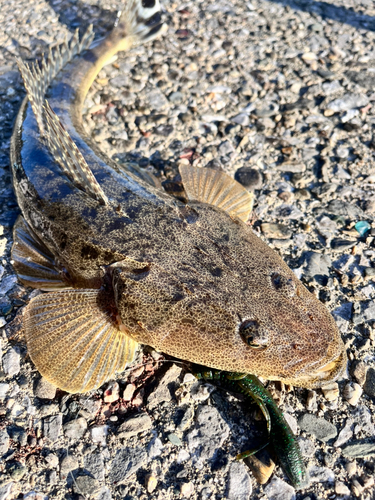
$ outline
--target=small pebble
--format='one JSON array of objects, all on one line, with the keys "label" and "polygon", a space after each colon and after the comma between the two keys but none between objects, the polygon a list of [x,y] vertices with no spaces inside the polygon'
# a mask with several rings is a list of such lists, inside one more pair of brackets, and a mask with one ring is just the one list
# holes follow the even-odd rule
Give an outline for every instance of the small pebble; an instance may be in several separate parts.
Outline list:
[{"label": "small pebble", "polygon": [[306,407],[308,411],[315,412],[317,409],[317,405],[316,392],[314,391],[308,391],[306,403]]},{"label": "small pebble", "polygon": [[127,402],[132,400],[136,387],[134,384],[128,383],[126,386],[123,393],[123,397],[124,401],[128,401]]},{"label": "small pebble", "polygon": [[348,461],[346,465],[345,464],[345,469],[347,472],[349,477],[350,477],[354,476],[357,472],[357,466],[355,461]]},{"label": "small pebble", "polygon": [[105,403],[112,403],[118,400],[119,398],[119,390],[120,388],[118,383],[114,381],[110,381],[104,393],[104,398],[103,398]]},{"label": "small pebble", "polygon": [[257,170],[253,168],[249,167],[242,167],[237,169],[234,177],[236,181],[237,181],[245,187],[250,190],[257,190],[261,188],[263,181],[262,174]]},{"label": "small pebble", "polygon": [[173,388],[177,387],[177,382],[181,373],[182,369],[176,365],[172,365],[167,371],[159,382],[156,388],[148,397],[147,402],[150,409],[154,408],[163,402],[171,401],[174,395],[174,392]]},{"label": "small pebble", "polygon": [[150,474],[146,476],[145,483],[146,488],[148,493],[151,493],[156,489],[158,482],[157,478],[151,474]]},{"label": "small pebble", "polygon": [[146,464],[147,458],[147,454],[143,446],[139,446],[135,448],[119,448],[117,451],[112,463],[108,478],[109,484],[118,486],[127,482],[128,478],[144,465]]},{"label": "small pebble", "polygon": [[56,442],[60,435],[62,427],[62,414],[60,414],[47,417],[43,419],[43,426],[44,436],[52,442]]},{"label": "small pebble", "polygon": [[122,439],[131,437],[136,435],[142,432],[144,432],[152,428],[152,422],[150,416],[146,413],[142,413],[128,419],[120,425],[116,432],[117,436]]},{"label": "small pebble", "polygon": [[351,372],[352,375],[360,386],[363,386],[365,382],[366,378],[367,366],[363,361],[355,361],[353,365]]},{"label": "small pebble", "polygon": [[351,418],[347,418],[345,425],[341,430],[339,433],[337,438],[333,445],[335,446],[333,447],[340,447],[348,441],[350,440],[353,435],[353,421]]},{"label": "small pebble", "polygon": [[10,384],[2,382],[2,384],[0,381],[0,398],[5,398],[10,388]]},{"label": "small pebble", "polygon": [[229,500],[249,500],[252,493],[252,489],[251,480],[246,467],[243,463],[239,462],[233,462],[230,466],[228,475],[227,488],[227,493],[226,498]]},{"label": "small pebble", "polygon": [[306,168],[306,165],[301,163],[289,163],[285,162],[280,165],[277,166],[277,170],[281,172],[297,173],[301,173],[305,172]]},{"label": "small pebble", "polygon": [[81,417],[80,417],[64,424],[63,428],[65,436],[72,439],[76,440],[81,439],[84,435],[87,429],[87,422],[85,418]]},{"label": "small pebble", "polygon": [[332,383],[328,385],[323,387],[322,386],[322,391],[327,401],[334,401],[338,399],[339,395],[339,388],[337,383]]},{"label": "small pebble", "polygon": [[350,382],[345,385],[343,392],[343,396],[345,400],[346,399],[351,406],[356,406],[361,396],[363,391],[360,385],[354,382]]},{"label": "small pebble", "polygon": [[174,433],[171,433],[167,435],[168,439],[173,445],[178,446],[182,446],[182,442],[180,438]]},{"label": "small pebble", "polygon": [[335,425],[322,418],[319,418],[314,415],[308,414],[304,414],[298,420],[299,427],[303,430],[309,433],[314,435],[317,439],[323,442],[326,442],[333,438],[337,436],[337,430]]},{"label": "small pebble", "polygon": [[3,368],[4,372],[7,376],[12,377],[18,374],[20,370],[20,352],[18,347],[11,347],[5,354],[2,359]]},{"label": "small pebble", "polygon": [[231,119],[231,121],[238,124],[242,126],[246,126],[249,125],[250,120],[248,115],[242,113],[235,116]]},{"label": "small pebble", "polygon": [[92,497],[98,492],[100,488],[100,484],[98,480],[94,478],[87,475],[81,475],[76,477],[73,485],[73,490],[76,494],[85,495]]},{"label": "small pebble", "polygon": [[331,247],[333,251],[338,251],[342,252],[346,250],[348,250],[354,247],[357,243],[356,241],[347,240],[342,238],[334,238],[331,242]]},{"label": "small pebble", "polygon": [[38,381],[34,390],[34,393],[36,397],[43,399],[54,399],[54,398],[56,394],[56,387],[44,378],[43,377],[38,380]]},{"label": "small pebble", "polygon": [[189,483],[183,483],[180,488],[181,496],[183,498],[190,498],[194,493],[194,484],[191,482],[187,482]]},{"label": "small pebble", "polygon": [[327,106],[327,110],[335,112],[340,112],[349,110],[354,108],[358,108],[368,105],[368,97],[364,94],[360,94],[348,93],[342,97],[334,100],[330,102]]},{"label": "small pebble", "polygon": [[375,442],[355,442],[348,444],[342,448],[342,453],[344,457],[352,458],[356,458],[375,457]]},{"label": "small pebble", "polygon": [[326,467],[312,466],[308,471],[311,482],[323,483],[327,482],[333,484],[334,482],[335,477],[334,472],[330,469]]},{"label": "small pebble", "polygon": [[219,448],[221,448],[224,442],[229,437],[229,426],[222,417],[216,407],[211,406],[202,405],[198,407],[195,425],[196,426],[187,433],[186,438],[190,452],[194,453],[202,460],[208,460],[212,458]]},{"label": "small pebble", "polygon": [[292,232],[288,226],[282,224],[272,223],[262,223],[261,226],[262,233],[268,238],[287,239],[288,239],[292,236]]},{"label": "small pebble", "polygon": [[269,106],[261,108],[255,110],[255,114],[259,117],[269,117],[273,116],[278,113],[279,107],[277,104],[273,103],[272,102]]},{"label": "small pebble", "polygon": [[335,490],[336,494],[344,496],[349,496],[350,494],[350,490],[344,483],[340,481],[336,481],[335,484]]},{"label": "small pebble", "polygon": [[371,367],[367,370],[367,371],[365,383],[363,389],[366,394],[371,398],[375,398],[375,369]]},{"label": "small pebble", "polygon": [[60,460],[60,476],[64,478],[65,477],[67,476],[69,472],[73,470],[78,469],[79,465],[78,459],[69,454]]},{"label": "small pebble", "polygon": [[106,444],[106,440],[108,432],[108,425],[101,425],[90,428],[90,433],[92,441],[95,443],[101,444],[103,446],[107,445]]},{"label": "small pebble", "polygon": [[49,467],[55,468],[58,466],[59,462],[58,456],[57,455],[53,453],[49,453],[49,454],[45,456],[45,460],[47,463]]},{"label": "small pebble", "polygon": [[10,442],[9,435],[6,429],[2,429],[1,431],[0,429],[0,458],[8,452]]},{"label": "small pebble", "polygon": [[316,449],[316,445],[310,439],[301,437],[297,439],[300,446],[301,452],[304,457],[310,457],[314,456]]},{"label": "small pebble", "polygon": [[264,489],[264,492],[269,500],[295,500],[295,489],[284,481],[274,476],[269,483]]}]

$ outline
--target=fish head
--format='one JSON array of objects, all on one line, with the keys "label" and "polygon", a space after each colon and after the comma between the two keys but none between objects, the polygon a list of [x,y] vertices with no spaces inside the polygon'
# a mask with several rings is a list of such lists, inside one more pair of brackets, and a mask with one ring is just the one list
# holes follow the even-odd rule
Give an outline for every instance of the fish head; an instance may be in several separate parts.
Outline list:
[{"label": "fish head", "polygon": [[[204,245],[192,245],[186,255],[181,256],[180,263],[171,270],[157,263],[133,263],[133,267],[119,263],[113,278],[116,302],[123,327],[135,340],[178,358],[221,370],[253,374],[269,380],[279,380],[297,386],[312,388],[321,386],[338,378],[346,367],[346,354],[340,334],[333,318],[321,302],[309,292],[277,254],[255,235],[249,227],[241,223],[230,235],[230,246],[225,246],[218,233],[211,236],[205,233]],[[229,248],[238,248],[231,255]]]}]

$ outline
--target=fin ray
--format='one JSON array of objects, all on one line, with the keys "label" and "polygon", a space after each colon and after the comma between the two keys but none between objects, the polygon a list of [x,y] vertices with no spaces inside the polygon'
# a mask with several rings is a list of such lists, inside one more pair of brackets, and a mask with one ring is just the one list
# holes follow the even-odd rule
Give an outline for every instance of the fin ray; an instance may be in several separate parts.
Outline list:
[{"label": "fin ray", "polygon": [[52,80],[65,65],[68,62],[76,55],[87,49],[94,39],[94,35],[91,24],[79,41],[78,28],[69,43],[66,41],[52,49],[50,49],[47,58],[43,57],[40,67],[37,63],[28,65],[19,58],[17,62],[28,96],[30,102],[39,127],[40,132],[43,136],[45,131],[43,116],[43,106],[46,91]]},{"label": "fin ray", "polygon": [[45,113],[46,135],[45,133],[49,148],[56,161],[60,164],[65,174],[72,180],[75,185],[103,204],[108,204],[108,200],[101,187],[92,172],[82,154],[64,127],[59,118],[51,108],[46,99],[43,108]]},{"label": "fin ray", "polygon": [[59,272],[59,267],[52,254],[31,229],[21,215],[16,222],[13,231],[13,238],[14,242],[12,248],[11,256],[15,270],[19,279],[24,285],[43,290],[50,290],[71,288],[70,284],[63,279],[62,273]]},{"label": "fin ray", "polygon": [[25,335],[29,354],[36,367],[45,378],[58,387],[72,393],[89,391],[98,387],[111,378],[115,373],[123,370],[127,363],[132,362],[138,343],[121,331],[107,310],[108,300],[101,290],[68,290],[39,295],[30,302],[25,311]]},{"label": "fin ray", "polygon": [[199,168],[188,165],[181,165],[179,169],[184,187],[186,193],[190,201],[197,201],[213,205],[227,211],[231,216],[235,216],[246,222],[249,218],[253,205],[253,194],[246,190],[243,186],[223,172],[217,171],[207,168]]}]

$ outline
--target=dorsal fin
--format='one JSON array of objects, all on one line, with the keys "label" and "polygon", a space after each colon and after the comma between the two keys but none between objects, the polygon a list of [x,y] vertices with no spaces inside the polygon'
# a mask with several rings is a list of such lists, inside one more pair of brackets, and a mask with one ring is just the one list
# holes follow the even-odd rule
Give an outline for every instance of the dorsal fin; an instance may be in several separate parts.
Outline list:
[{"label": "dorsal fin", "polygon": [[50,48],[47,58],[42,57],[41,68],[37,62],[29,65],[18,59],[17,63],[22,76],[29,100],[36,118],[41,135],[44,135],[45,131],[43,116],[43,107],[46,91],[52,80],[57,74],[73,57],[89,47],[94,38],[91,24],[84,34],[79,40],[78,28],[69,42],[66,41],[52,49]]},{"label": "dorsal fin", "polygon": [[217,171],[207,168],[199,168],[188,165],[181,165],[179,169],[186,194],[190,201],[197,201],[213,205],[222,209],[245,222],[247,221],[251,213],[253,205],[253,194],[246,190],[243,186],[223,172]]},{"label": "dorsal fin", "polygon": [[51,108],[46,100],[43,107],[44,111],[46,129],[45,136],[50,150],[55,159],[60,165],[67,176],[72,180],[75,185],[103,204],[108,204],[108,200],[102,189],[93,174],[86,161],[74,142],[71,138],[58,117]]}]

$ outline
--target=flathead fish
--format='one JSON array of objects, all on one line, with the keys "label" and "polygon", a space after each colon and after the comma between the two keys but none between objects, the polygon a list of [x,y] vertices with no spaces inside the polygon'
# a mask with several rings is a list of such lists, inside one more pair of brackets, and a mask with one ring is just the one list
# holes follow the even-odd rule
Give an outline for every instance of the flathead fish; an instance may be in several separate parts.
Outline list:
[{"label": "flathead fish", "polygon": [[217,369],[251,374],[304,387],[317,387],[338,377],[347,365],[344,346],[334,320],[326,309],[301,283],[278,255],[257,237],[246,222],[251,212],[253,195],[224,173],[190,166],[181,166],[180,171],[188,202],[184,203],[166,194],[153,176],[133,166],[123,167],[100,152],[83,130],[81,112],[86,94],[99,71],[118,51],[130,48],[133,43],[146,42],[164,31],[158,0],[129,0],[115,29],[98,44],[93,45],[93,33],[89,30],[80,38],[76,33],[70,42],[55,49],[38,65],[19,64],[27,92],[16,122],[11,144],[11,159],[14,187],[22,215],[15,225],[12,258],[19,278],[24,284],[46,291],[32,299],[25,309],[24,328],[28,351],[39,372],[50,382],[69,392],[85,392],[100,386],[131,362],[140,343],[182,359]]}]

